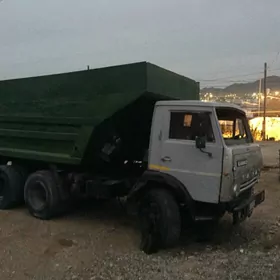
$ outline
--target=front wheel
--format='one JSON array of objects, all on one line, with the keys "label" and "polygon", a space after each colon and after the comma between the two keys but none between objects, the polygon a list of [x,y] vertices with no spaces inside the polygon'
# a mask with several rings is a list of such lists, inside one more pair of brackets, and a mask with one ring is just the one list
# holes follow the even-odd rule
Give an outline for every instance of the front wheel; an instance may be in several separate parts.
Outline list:
[{"label": "front wheel", "polygon": [[157,252],[159,249],[174,246],[180,237],[181,231],[181,219],[179,207],[177,203],[172,194],[164,189],[152,189],[145,195],[140,202],[139,214],[141,229],[141,243],[140,247],[145,253],[150,254]]}]

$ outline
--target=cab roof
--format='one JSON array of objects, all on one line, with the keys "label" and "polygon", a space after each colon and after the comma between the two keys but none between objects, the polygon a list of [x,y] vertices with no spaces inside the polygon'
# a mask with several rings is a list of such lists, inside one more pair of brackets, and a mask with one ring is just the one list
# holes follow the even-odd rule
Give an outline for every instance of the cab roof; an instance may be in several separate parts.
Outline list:
[{"label": "cab roof", "polygon": [[239,106],[231,103],[213,102],[207,102],[195,100],[167,100],[165,101],[158,101],[156,104],[156,106],[192,106],[196,107],[213,108],[230,108],[235,109],[241,111],[245,113],[245,111]]}]

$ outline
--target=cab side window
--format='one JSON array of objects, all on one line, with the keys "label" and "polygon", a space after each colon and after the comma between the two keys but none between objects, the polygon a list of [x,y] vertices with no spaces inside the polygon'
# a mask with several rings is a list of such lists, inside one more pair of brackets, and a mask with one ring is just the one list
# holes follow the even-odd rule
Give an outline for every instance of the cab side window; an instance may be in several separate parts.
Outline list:
[{"label": "cab side window", "polygon": [[211,122],[210,115],[205,113],[183,112],[171,112],[170,119],[169,139],[186,140],[195,140],[196,136],[202,137],[200,136],[205,136],[208,142],[214,142],[214,136]]}]

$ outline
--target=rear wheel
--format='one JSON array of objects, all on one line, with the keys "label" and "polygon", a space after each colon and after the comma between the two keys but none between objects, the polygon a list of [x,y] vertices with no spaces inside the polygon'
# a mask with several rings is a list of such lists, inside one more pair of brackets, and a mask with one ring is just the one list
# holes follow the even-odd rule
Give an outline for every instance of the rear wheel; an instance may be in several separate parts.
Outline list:
[{"label": "rear wheel", "polygon": [[45,220],[49,219],[53,217],[59,213],[61,208],[60,202],[61,202],[58,189],[59,187],[59,183],[53,173],[49,171],[37,171],[29,176],[26,182],[24,189],[24,196],[25,202],[29,210],[30,214],[37,218]]},{"label": "rear wheel", "polygon": [[16,206],[22,202],[23,202],[23,188],[25,179],[23,175],[21,174],[17,168],[11,165],[3,165],[1,166],[0,167],[0,209],[5,210],[3,209],[8,209]]},{"label": "rear wheel", "polygon": [[153,189],[148,192],[142,199],[140,203],[139,214],[140,221],[141,227],[141,243],[140,247],[145,253],[149,254],[157,252],[160,248],[166,248],[175,245],[178,240],[179,240],[181,232],[181,219],[180,214],[179,207],[176,201],[172,195],[167,191],[163,189]]}]

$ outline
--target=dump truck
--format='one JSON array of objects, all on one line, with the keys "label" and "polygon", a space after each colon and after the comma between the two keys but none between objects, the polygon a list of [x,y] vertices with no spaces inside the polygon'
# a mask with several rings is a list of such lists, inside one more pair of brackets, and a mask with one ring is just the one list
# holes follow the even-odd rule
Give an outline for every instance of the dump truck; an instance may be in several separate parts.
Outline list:
[{"label": "dump truck", "polygon": [[0,81],[0,209],[5,210],[25,202],[30,214],[37,218],[46,220],[62,213],[75,205],[76,200],[87,198],[94,203],[99,199],[125,198],[132,214],[138,214],[141,233],[141,249],[148,254],[174,245],[180,237],[184,221],[215,223],[227,212],[232,214],[234,224],[239,223],[251,215],[255,207],[265,200],[265,191],[255,192],[254,188],[259,179],[262,165],[262,158],[260,147],[254,143],[248,124],[245,112],[240,108],[231,104],[209,103],[199,101],[199,84],[193,80],[146,62],[123,65],[68,73]]}]

